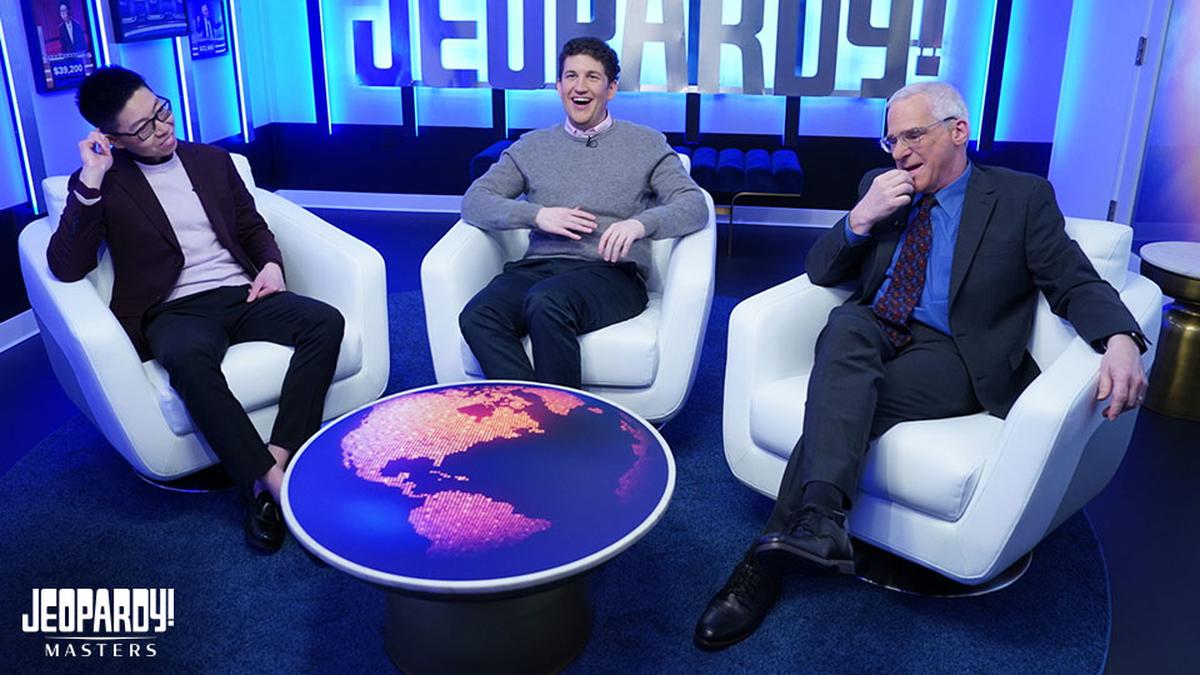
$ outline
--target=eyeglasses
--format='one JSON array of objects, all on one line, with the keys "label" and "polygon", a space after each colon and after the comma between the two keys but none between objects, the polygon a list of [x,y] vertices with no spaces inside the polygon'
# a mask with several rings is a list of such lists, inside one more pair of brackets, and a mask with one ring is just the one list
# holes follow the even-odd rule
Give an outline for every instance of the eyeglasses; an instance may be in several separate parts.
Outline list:
[{"label": "eyeglasses", "polygon": [[907,147],[914,147],[919,146],[923,138],[933,127],[946,122],[958,119],[956,116],[950,116],[943,119],[922,127],[917,127],[905,130],[896,135],[890,135],[879,139],[880,146],[886,152],[891,154],[898,145],[903,145]]},{"label": "eyeglasses", "polygon": [[140,140],[144,141],[148,139],[155,133],[158,122],[169,122],[172,118],[172,112],[169,100],[160,96],[155,97],[159,102],[153,117],[140,125],[132,133],[105,132],[107,136],[130,137],[136,137]]}]

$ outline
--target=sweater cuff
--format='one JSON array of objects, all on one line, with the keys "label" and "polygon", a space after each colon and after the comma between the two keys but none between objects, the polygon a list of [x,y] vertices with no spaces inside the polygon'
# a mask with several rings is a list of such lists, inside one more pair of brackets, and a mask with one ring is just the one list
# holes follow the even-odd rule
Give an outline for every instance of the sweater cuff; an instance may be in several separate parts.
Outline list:
[{"label": "sweater cuff", "polygon": [[541,205],[519,200],[513,207],[512,216],[514,220],[511,225],[534,228],[536,225],[536,216],[542,207]]}]

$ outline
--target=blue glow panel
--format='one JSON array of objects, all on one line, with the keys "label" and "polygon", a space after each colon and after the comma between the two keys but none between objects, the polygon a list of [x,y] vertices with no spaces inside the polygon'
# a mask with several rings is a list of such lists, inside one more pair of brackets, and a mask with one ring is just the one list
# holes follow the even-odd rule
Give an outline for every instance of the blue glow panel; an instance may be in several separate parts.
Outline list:
[{"label": "blue glow panel", "polygon": [[[416,87],[417,118],[421,127],[433,126],[480,127],[488,128],[492,127],[492,90],[488,88],[469,89],[463,88],[438,88]],[[399,96],[399,89],[393,89],[397,96]]]},{"label": "blue glow panel", "polygon": [[509,90],[505,92],[506,102],[507,125],[509,129],[535,129],[563,123],[565,116],[557,90],[553,89],[541,90]]},{"label": "blue glow panel", "polygon": [[325,428],[298,454],[288,476],[287,499],[298,526],[322,546],[343,559],[382,573],[420,579],[457,581],[502,578],[541,572],[580,560],[610,546],[646,523],[670,488],[670,470],[665,449],[645,423],[598,398],[583,393],[534,385],[480,383],[429,388],[388,397]]},{"label": "blue glow panel", "polygon": [[[23,164],[10,102],[12,93],[8,86],[7,77],[0,77],[0,166],[4,169],[0,174],[0,210],[28,201]],[[10,64],[6,63],[0,67],[6,75],[11,75]],[[11,49],[11,45],[6,39],[4,46]],[[40,185],[33,188],[40,191]]]},{"label": "blue glow panel", "polygon": [[[686,96],[681,93],[651,92],[619,92],[609,104],[609,108],[615,117],[645,125],[664,132],[683,132],[686,128]],[[565,120],[565,113],[562,108],[561,101],[556,98],[559,122]]]},{"label": "blue glow panel", "polygon": [[701,94],[700,115],[701,131],[705,133],[772,134],[779,136],[783,135],[786,109],[786,98],[779,96],[749,96],[729,94]]},{"label": "blue glow panel", "polygon": [[201,142],[212,142],[240,134],[241,130],[231,52],[222,56],[192,61],[192,68],[196,97],[192,105],[197,106],[201,128]]},{"label": "blue glow panel", "polygon": [[[268,34],[269,39],[264,39],[263,69],[252,72],[249,78],[253,89],[260,89],[269,93],[269,105],[263,108],[270,113],[270,121],[290,123],[313,123],[316,119],[312,70],[312,56],[309,46],[306,4],[304,0],[273,0],[269,3],[249,2],[243,0],[239,5],[244,9],[257,8],[259,13],[247,11],[242,15],[247,23],[243,27],[243,36]],[[252,108],[258,125],[259,103],[257,97],[253,102]],[[255,26],[250,25],[252,15],[261,21]],[[248,36],[246,41],[248,50],[251,41]],[[326,0],[322,0],[326,4],[334,4]]]},{"label": "blue glow panel", "polygon": [[[352,27],[354,20],[372,20],[376,46],[383,47],[390,45],[386,3],[364,6],[326,0],[322,4],[323,12],[327,86],[330,108],[330,119],[335,124],[360,124],[399,125],[404,123],[399,88],[364,86],[359,82],[355,73],[353,57]],[[375,59],[378,66],[390,66],[390,53],[376,48]],[[308,44],[306,36],[304,43],[306,50]]]},{"label": "blue glow panel", "polygon": [[1062,80],[1072,2],[1045,2],[1038,0],[1014,0],[1007,45],[995,136],[995,141],[1052,142]]}]

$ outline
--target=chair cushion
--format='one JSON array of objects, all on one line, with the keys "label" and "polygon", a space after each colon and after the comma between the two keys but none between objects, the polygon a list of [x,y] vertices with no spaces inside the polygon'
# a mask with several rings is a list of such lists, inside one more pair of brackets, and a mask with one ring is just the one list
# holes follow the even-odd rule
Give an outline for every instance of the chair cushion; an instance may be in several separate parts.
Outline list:
[{"label": "chair cushion", "polygon": [[[653,383],[658,367],[658,328],[661,318],[662,294],[650,292],[647,308],[637,317],[579,336],[583,386],[647,387]],[[471,376],[484,378],[482,369],[465,341],[460,341],[464,370]],[[530,341],[527,336],[523,341],[527,354],[532,358]]]},{"label": "chair cushion", "polygon": [[[248,413],[277,404],[283,380],[294,348],[267,342],[249,342],[230,346],[220,367],[232,392]],[[154,390],[161,410],[172,432],[180,436],[193,433],[195,428],[184,404],[170,385],[168,374],[155,359],[142,364],[144,372]],[[334,376],[335,382],[354,375],[362,369],[362,338],[352,326],[347,324]]]},{"label": "chair cushion", "polygon": [[[899,424],[869,446],[859,485],[860,490],[947,521],[956,521],[966,508],[987,458],[997,451],[1004,421],[984,413],[974,415],[938,420],[915,421]],[[808,381],[808,376],[798,376],[776,381],[758,390],[751,401],[750,427],[754,443],[779,457],[788,458],[801,434]]]}]

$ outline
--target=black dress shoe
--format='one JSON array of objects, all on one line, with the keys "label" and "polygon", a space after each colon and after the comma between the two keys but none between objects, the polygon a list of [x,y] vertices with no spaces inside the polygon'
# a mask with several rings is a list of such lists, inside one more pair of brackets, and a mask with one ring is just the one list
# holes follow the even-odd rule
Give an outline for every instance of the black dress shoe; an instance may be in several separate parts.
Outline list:
[{"label": "black dress shoe", "polygon": [[739,563],[723,588],[710,600],[695,629],[694,644],[701,649],[708,651],[723,649],[741,641],[753,633],[780,595],[782,580],[779,576],[765,571],[748,556]]},{"label": "black dress shoe", "polygon": [[810,504],[803,507],[787,524],[784,531],[768,533],[760,538],[754,550],[755,559],[763,568],[780,575],[801,572],[854,574],[855,569],[852,545],[845,526],[845,514],[840,511]]},{"label": "black dress shoe", "polygon": [[269,492],[264,490],[254,497],[246,497],[246,510],[243,523],[246,540],[250,546],[271,553],[277,552],[281,547],[284,539],[285,529],[281,509]]}]

